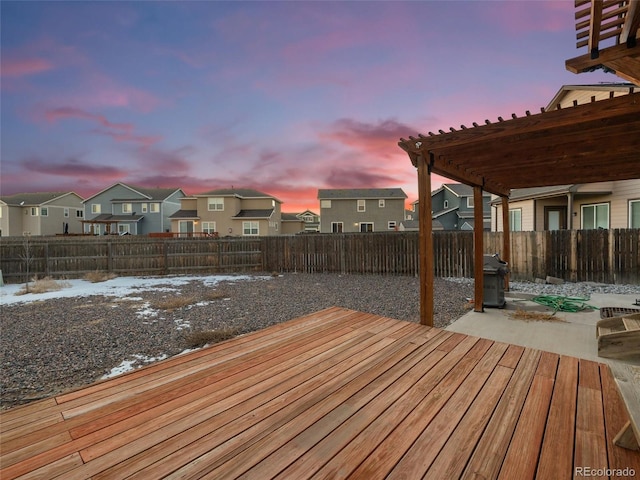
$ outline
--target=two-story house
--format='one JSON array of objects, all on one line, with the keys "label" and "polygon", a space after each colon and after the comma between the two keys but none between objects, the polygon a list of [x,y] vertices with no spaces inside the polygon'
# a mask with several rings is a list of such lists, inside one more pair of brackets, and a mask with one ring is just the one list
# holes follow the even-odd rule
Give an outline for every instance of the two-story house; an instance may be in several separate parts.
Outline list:
[{"label": "two-story house", "polygon": [[[453,183],[442,184],[441,187],[431,192],[433,230],[473,230],[474,226],[474,199],[473,188],[465,184]],[[483,222],[484,230],[489,231],[491,227],[491,195],[487,192],[483,192]],[[414,220],[418,219],[419,202],[416,201],[412,203]]]},{"label": "two-story house", "polygon": [[277,235],[282,233],[282,215],[281,208],[282,202],[275,197],[253,189],[237,188],[230,189],[219,189],[182,198],[180,209],[171,216],[171,232],[180,236],[204,235],[225,236],[258,236]]},{"label": "two-story house", "polygon": [[97,235],[102,234],[139,235],[169,231],[171,224],[170,217],[180,209],[180,199],[186,196],[181,188],[149,188],[129,185],[122,183],[117,183],[84,200],[85,209],[84,232]]},{"label": "two-story house", "polygon": [[[512,190],[509,200],[509,219],[511,231],[535,231],[571,229],[587,229],[640,228],[640,179],[634,180],[613,181],[585,184],[575,184],[517,189]],[[492,216],[492,231],[503,231],[501,200],[496,199],[492,202],[495,206]]]},{"label": "two-story house", "polygon": [[84,211],[83,198],[74,192],[42,192],[40,193],[23,193],[0,197],[0,236],[21,236],[28,233],[33,236],[39,236],[61,234],[82,234],[82,223]]},{"label": "two-story house", "polygon": [[319,189],[318,194],[320,205],[320,233],[380,232],[387,231],[396,231],[404,219],[405,203],[407,196],[401,188],[368,188],[364,189]]},{"label": "two-story house", "polygon": [[310,210],[306,210],[303,212],[295,214],[298,218],[304,222],[304,233],[315,233],[320,232],[320,216],[312,211]]}]

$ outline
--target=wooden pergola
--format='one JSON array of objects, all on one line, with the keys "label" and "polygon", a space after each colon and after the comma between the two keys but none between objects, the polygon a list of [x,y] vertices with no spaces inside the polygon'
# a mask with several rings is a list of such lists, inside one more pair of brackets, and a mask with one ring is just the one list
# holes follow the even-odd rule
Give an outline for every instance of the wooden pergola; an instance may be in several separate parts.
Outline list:
[{"label": "wooden pergola", "polygon": [[458,130],[452,128],[448,131],[400,139],[399,146],[406,151],[418,172],[419,198],[420,249],[421,324],[433,325],[433,259],[431,189],[431,174],[435,173],[472,186],[474,190],[474,265],[475,277],[474,310],[483,311],[483,223],[482,192],[486,191],[501,196],[504,231],[502,259],[510,262],[510,249],[508,197],[512,188],[540,187],[569,183],[585,183],[640,178],[640,94],[631,92],[627,95],[532,115],[528,111],[524,117],[503,120],[500,116],[495,124],[486,120],[484,125],[473,124],[470,128],[463,126]]},{"label": "wooden pergola", "polygon": [[[486,191],[501,196],[504,231],[502,259],[510,262],[510,246],[508,197],[512,188],[540,187],[571,183],[587,183],[640,178],[640,95],[631,88],[628,95],[597,102],[592,96],[591,103],[547,111],[532,115],[528,110],[523,118],[512,114],[508,121],[500,117],[493,123],[486,119],[482,126],[474,122],[472,128],[461,125],[459,129],[400,139],[399,145],[409,156],[418,171],[420,243],[420,299],[421,324],[433,325],[433,256],[431,190],[431,172],[472,186],[474,190],[474,268],[475,274],[474,311],[483,311],[483,219],[482,192]],[[640,0],[575,0],[576,14],[577,48],[589,47],[589,54],[566,61],[566,69],[578,73],[603,68],[640,86]],[[607,39],[615,44],[603,49],[599,43]],[[508,290],[508,275],[504,281]]]}]

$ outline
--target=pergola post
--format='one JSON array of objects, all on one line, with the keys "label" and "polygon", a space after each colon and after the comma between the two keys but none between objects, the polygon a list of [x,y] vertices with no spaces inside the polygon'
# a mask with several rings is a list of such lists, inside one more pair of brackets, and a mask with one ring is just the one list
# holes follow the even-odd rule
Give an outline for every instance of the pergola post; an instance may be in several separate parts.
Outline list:
[{"label": "pergola post", "polygon": [[433,326],[433,314],[434,276],[433,253],[432,220],[431,183],[431,174],[430,167],[423,155],[417,157],[418,183],[419,209],[419,264],[420,286],[420,322],[422,325]]},{"label": "pergola post", "polygon": [[483,290],[484,286],[483,269],[484,261],[483,257],[484,253],[483,244],[483,240],[484,224],[482,187],[478,186],[473,186],[474,202],[474,289],[474,311],[479,312],[483,312]]},{"label": "pergola post", "polygon": [[[510,268],[511,263],[510,254],[510,226],[509,203],[508,197],[502,196],[501,198],[502,206],[503,234],[503,245],[502,260],[508,263]],[[504,290],[509,291],[510,274],[506,273],[504,280]]]}]

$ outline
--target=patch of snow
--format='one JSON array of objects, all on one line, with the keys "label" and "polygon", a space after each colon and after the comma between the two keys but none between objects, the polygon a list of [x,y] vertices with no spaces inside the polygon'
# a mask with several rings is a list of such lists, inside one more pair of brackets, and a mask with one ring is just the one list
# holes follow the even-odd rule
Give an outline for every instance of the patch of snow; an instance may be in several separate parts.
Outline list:
[{"label": "patch of snow", "polygon": [[[150,357],[142,355],[136,354],[133,356],[134,360],[126,360],[116,367],[112,368],[110,372],[102,376],[101,379],[106,379],[115,377],[122,374],[140,367],[146,364],[166,359],[168,355],[164,354],[157,357]],[[140,365],[135,365],[140,362]]]},{"label": "patch of snow", "polygon": [[178,331],[180,331],[186,329],[191,328],[191,324],[189,321],[185,321],[182,319],[178,319],[174,320],[174,322]]},{"label": "patch of snow", "polygon": [[21,295],[15,295],[25,284],[6,284],[0,288],[0,304],[4,305],[20,303],[27,303],[44,300],[60,298],[82,297],[95,295],[119,297],[120,300],[133,300],[137,298],[127,296],[147,290],[160,291],[175,291],[176,287],[195,281],[200,282],[204,285],[213,287],[222,281],[246,281],[254,279],[270,279],[269,275],[258,277],[247,275],[219,275],[197,276],[190,275],[188,276],[134,277],[118,277],[102,282],[95,283],[81,279],[64,280],[68,287],[61,290],[42,293],[32,293]]}]

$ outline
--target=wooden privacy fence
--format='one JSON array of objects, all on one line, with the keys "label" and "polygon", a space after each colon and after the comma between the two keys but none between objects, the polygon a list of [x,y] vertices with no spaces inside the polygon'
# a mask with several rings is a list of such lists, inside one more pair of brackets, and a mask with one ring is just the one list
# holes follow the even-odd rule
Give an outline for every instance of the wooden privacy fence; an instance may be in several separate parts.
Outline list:
[{"label": "wooden privacy fence", "polygon": [[[77,277],[93,271],[105,271],[122,275],[241,272],[251,271],[361,274],[418,275],[419,236],[417,232],[387,232],[355,234],[306,234],[302,235],[246,238],[154,238],[130,236],[121,237],[37,237],[26,239],[15,237],[3,238],[0,244],[0,268],[7,281],[24,281],[28,270],[30,276]],[[511,269],[513,280],[530,280],[552,276],[571,281],[590,281],[606,283],[640,283],[640,230],[636,229],[539,232],[511,232]],[[473,232],[433,232],[435,276],[443,277],[474,277]],[[484,253],[498,253],[502,251],[502,232],[485,232],[484,237]]]},{"label": "wooden privacy fence", "polygon": [[242,271],[262,270],[261,242],[259,238],[249,239],[227,239],[223,241],[203,238],[191,239],[155,238],[128,236],[124,237],[105,237],[37,238],[25,239],[13,237],[10,241],[3,239],[0,246],[1,258],[0,264],[5,281],[26,281],[27,267],[30,276],[77,277],[96,271],[112,272],[121,275],[158,275],[192,273],[218,273]]}]

